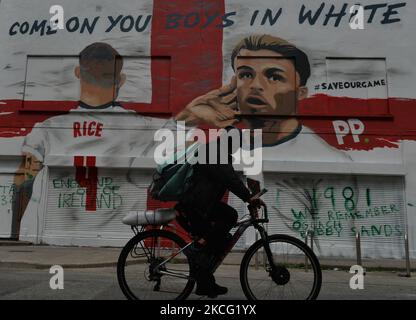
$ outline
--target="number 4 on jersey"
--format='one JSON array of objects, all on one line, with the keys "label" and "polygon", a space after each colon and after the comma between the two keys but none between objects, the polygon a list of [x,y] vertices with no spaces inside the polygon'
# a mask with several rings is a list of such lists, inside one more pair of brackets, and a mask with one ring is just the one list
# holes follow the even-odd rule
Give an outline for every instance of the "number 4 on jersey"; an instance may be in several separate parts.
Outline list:
[{"label": "number 4 on jersey", "polygon": [[96,166],[96,156],[74,156],[74,165],[76,169],[76,180],[79,185],[86,188],[86,211],[96,211],[97,188],[98,180],[98,170]]}]

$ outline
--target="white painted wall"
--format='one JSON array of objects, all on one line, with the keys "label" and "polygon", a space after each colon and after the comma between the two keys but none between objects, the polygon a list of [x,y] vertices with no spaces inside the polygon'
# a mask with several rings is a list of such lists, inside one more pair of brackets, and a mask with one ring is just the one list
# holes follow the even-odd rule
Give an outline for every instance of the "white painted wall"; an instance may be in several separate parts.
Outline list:
[{"label": "white painted wall", "polygon": [[[386,8],[378,10],[371,24],[366,24],[364,30],[351,30],[345,16],[339,27],[334,27],[333,20],[325,27],[322,16],[313,27],[307,23],[299,24],[298,17],[303,3],[310,9],[317,9],[323,1],[327,4],[324,13],[328,12],[329,4],[335,4],[339,11],[341,4],[337,1],[310,0],[306,1],[295,0],[279,1],[265,0],[254,3],[248,0],[225,0],[225,12],[237,12],[232,18],[235,24],[223,30],[223,82],[227,83],[233,74],[230,64],[230,56],[233,46],[243,37],[252,33],[268,33],[289,40],[306,52],[311,62],[312,74],[308,82],[309,95],[324,94],[357,98],[385,98],[416,99],[414,87],[416,72],[413,56],[416,39],[416,19],[416,2],[408,0],[405,7],[397,9],[402,22],[384,25],[379,23]],[[99,16],[94,32],[90,34],[60,30],[55,35],[9,35],[10,26],[15,22],[49,19],[49,6],[57,3],[51,0],[3,0],[0,4],[0,118],[8,114],[1,111],[5,100],[28,98],[34,100],[76,100],[79,93],[78,82],[71,74],[76,61],[71,58],[58,58],[47,61],[31,58],[27,61],[27,55],[76,55],[87,45],[96,41],[108,42],[127,58],[125,68],[129,80],[120,93],[121,100],[148,103],[152,95],[150,60],[151,27],[143,32],[121,32],[118,27],[106,33],[109,23],[108,16],[129,15],[135,16],[152,14],[153,1],[149,0],[143,1],[124,1],[96,0],[85,2],[65,0],[61,2],[65,10],[65,17],[79,16],[92,19]],[[399,141],[396,148],[378,148],[368,151],[347,150],[342,151],[330,146],[307,127],[297,139],[272,149],[264,150],[264,172],[365,174],[382,175],[402,175],[405,179],[405,191],[409,238],[413,256],[416,249],[415,227],[416,223],[416,159],[416,142],[407,140]],[[387,85],[371,91],[355,90],[324,91],[315,87],[322,82],[342,80],[355,80],[354,75],[347,76],[334,72],[328,74],[328,70],[343,70],[344,66],[334,65],[327,57],[376,57],[385,59],[385,67],[381,61],[366,69],[365,80],[386,79]],[[37,187],[29,210],[31,214],[26,216],[22,228],[22,237],[39,243],[43,232],[46,206],[45,200],[49,177],[45,169],[36,180]],[[282,7],[283,12],[277,23],[272,26],[256,24],[250,27],[249,22],[255,9],[263,12],[269,8],[275,12]],[[19,155],[23,137],[0,138],[0,154],[5,155]],[[56,242],[62,244],[100,243],[80,237],[70,241],[66,238]],[[49,155],[51,167],[62,164],[64,152]],[[376,0],[367,0],[360,3],[366,5],[382,3]],[[351,70],[362,70],[363,64],[357,63]],[[53,240],[45,236],[43,240],[49,243]],[[391,5],[401,1],[384,1]],[[64,165],[71,166],[71,161],[64,161]],[[25,77],[30,82],[29,86],[24,82]],[[345,1],[351,5],[356,3]]]}]

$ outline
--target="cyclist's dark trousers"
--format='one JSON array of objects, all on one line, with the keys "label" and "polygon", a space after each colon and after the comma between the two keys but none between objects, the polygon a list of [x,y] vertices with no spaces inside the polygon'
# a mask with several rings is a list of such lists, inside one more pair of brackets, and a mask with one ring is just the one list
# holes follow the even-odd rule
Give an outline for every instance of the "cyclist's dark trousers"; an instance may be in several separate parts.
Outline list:
[{"label": "cyclist's dark trousers", "polygon": [[203,234],[203,238],[207,241],[207,247],[215,253],[220,253],[224,249],[225,241],[227,240],[228,234],[237,221],[238,217],[237,211],[232,207],[222,202],[217,202],[207,214],[208,220],[210,223],[210,227],[206,229]]}]

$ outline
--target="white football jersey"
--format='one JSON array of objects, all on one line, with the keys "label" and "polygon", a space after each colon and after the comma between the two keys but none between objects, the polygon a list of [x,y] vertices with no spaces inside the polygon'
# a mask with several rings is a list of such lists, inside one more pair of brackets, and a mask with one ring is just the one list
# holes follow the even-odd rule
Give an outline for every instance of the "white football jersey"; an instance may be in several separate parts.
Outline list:
[{"label": "white football jersey", "polygon": [[[35,125],[31,133],[24,139],[22,151],[33,154],[39,160],[47,165],[60,166],[73,166],[73,156],[96,156],[96,167],[129,167],[128,163],[137,158],[153,158],[154,140],[155,132],[161,128],[166,127],[176,130],[176,125],[174,119],[162,119],[140,115],[133,111],[127,110],[118,105],[109,104],[102,107],[91,109],[81,105],[67,114],[53,117]],[[123,159],[129,162],[123,163]]]},{"label": "white football jersey", "polygon": [[[101,230],[104,224],[108,230],[124,230],[120,219],[130,210],[144,209],[146,205],[146,190],[150,183],[154,166],[153,152],[159,142],[155,141],[155,134],[159,128],[178,129],[174,119],[162,119],[140,115],[133,111],[127,110],[118,105],[109,104],[92,110],[82,103],[79,107],[64,115],[55,116],[37,124],[24,140],[21,150],[32,154],[45,165],[37,175],[33,185],[33,191],[21,224],[21,239],[32,239],[37,233],[40,226],[45,226],[45,232],[64,232],[68,229],[57,230],[55,225],[51,224],[49,219],[58,219],[55,211],[59,211],[59,219],[64,224],[72,226],[69,230],[85,230],[88,226],[94,230]],[[92,157],[97,168],[97,182],[95,191],[90,192],[84,183],[90,183],[88,174],[82,174],[81,179],[87,179],[83,182],[77,181],[75,163],[77,157],[82,159],[82,167],[88,165],[88,157]],[[44,206],[41,199],[46,200],[47,216],[42,214]],[[87,207],[88,197],[95,199],[92,207]],[[149,169],[137,169],[145,166]],[[42,219],[48,219],[43,224]],[[48,195],[44,197],[46,190]]]},{"label": "white football jersey", "polygon": [[313,131],[309,128],[305,126],[301,126],[299,131],[296,132],[283,141],[275,145],[263,147],[263,159],[266,160],[297,161],[342,162],[350,162],[352,160],[346,152],[337,149],[329,145],[325,140],[320,137]]}]

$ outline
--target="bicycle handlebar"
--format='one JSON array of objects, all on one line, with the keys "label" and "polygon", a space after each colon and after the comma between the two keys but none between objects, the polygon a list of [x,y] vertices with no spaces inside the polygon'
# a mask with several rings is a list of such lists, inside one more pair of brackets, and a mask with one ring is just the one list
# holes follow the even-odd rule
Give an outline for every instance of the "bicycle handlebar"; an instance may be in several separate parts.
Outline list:
[{"label": "bicycle handlebar", "polygon": [[[248,206],[249,211],[251,216],[255,218],[257,218],[257,209],[261,207],[263,207],[264,211],[264,216],[267,221],[268,217],[267,212],[267,208],[266,204],[262,203],[257,207],[250,204]],[[267,189],[263,188],[260,192],[253,196],[251,199],[254,200],[258,199],[268,191]]]},{"label": "bicycle handlebar", "polygon": [[269,191],[265,188],[263,188],[260,192],[253,196],[252,199],[257,199],[261,197],[263,195]]}]

